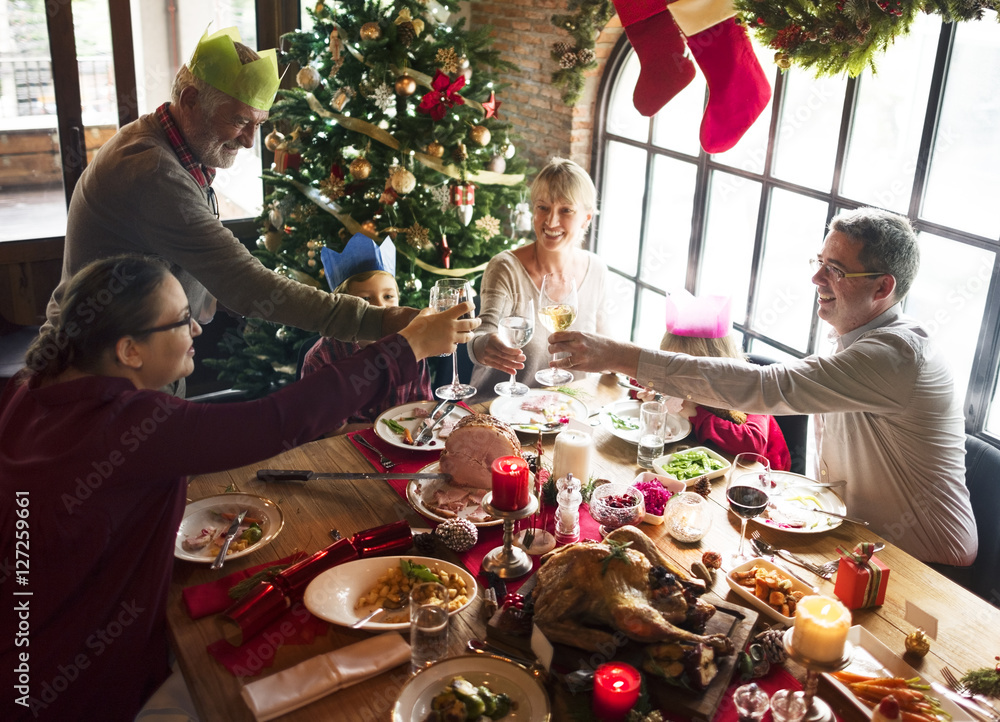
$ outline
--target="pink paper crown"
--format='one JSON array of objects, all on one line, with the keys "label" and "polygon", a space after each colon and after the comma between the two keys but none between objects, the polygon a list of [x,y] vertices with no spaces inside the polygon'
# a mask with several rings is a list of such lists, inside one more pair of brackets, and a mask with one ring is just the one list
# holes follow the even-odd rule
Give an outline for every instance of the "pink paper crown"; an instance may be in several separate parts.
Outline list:
[{"label": "pink paper crown", "polygon": [[720,338],[728,335],[731,329],[730,310],[732,300],[728,297],[715,295],[695,297],[685,290],[666,295],[666,329],[677,336],[708,338]]}]

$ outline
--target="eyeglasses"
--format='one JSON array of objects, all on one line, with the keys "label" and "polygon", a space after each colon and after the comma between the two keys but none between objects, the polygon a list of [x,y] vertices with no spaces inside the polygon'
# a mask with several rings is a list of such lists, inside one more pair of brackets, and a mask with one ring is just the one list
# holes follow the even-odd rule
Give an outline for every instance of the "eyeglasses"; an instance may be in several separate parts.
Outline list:
[{"label": "eyeglasses", "polygon": [[216,194],[212,186],[208,186],[207,194],[210,210],[217,219],[220,215],[218,202]]},{"label": "eyeglasses", "polygon": [[884,272],[854,272],[848,273],[837,267],[825,263],[818,258],[814,258],[809,261],[810,266],[815,273],[823,270],[837,282],[845,278],[866,277],[886,275],[891,275]]},{"label": "eyeglasses", "polygon": [[149,328],[138,331],[135,335],[144,335],[152,333],[167,331],[187,325],[192,333],[195,320],[193,316],[188,313],[185,318],[177,322]]}]

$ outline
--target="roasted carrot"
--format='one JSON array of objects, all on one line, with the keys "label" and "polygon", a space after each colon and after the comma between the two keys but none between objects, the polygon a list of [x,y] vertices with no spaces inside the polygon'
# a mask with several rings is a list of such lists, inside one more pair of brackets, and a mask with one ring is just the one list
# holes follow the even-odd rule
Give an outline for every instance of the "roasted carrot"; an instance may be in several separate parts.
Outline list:
[{"label": "roasted carrot", "polygon": [[877,678],[865,675],[862,675],[845,671],[838,671],[831,674],[838,680],[846,684],[851,683],[864,682],[872,680]]},{"label": "roasted carrot", "polygon": [[860,684],[856,683],[849,686],[855,694],[877,700],[880,700],[889,695],[893,695],[902,706],[907,702],[918,702],[924,699],[923,693],[903,687],[887,687],[871,684]]},{"label": "roasted carrot", "polygon": [[939,718],[930,714],[910,712],[901,709],[900,712],[901,718],[901,722],[940,722]]},{"label": "roasted carrot", "polygon": [[413,445],[414,441],[410,429],[404,427],[404,432],[403,439],[404,443],[409,445]]},{"label": "roasted carrot", "polygon": [[864,680],[860,680],[855,683],[857,684],[868,685],[874,685],[884,687],[906,687],[910,685],[911,681],[903,678],[895,677],[874,677]]}]

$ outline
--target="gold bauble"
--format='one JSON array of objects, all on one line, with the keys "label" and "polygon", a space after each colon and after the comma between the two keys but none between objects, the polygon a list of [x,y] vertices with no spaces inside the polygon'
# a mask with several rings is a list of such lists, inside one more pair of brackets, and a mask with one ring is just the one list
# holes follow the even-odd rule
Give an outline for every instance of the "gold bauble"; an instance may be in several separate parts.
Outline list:
[{"label": "gold bauble", "polygon": [[266,249],[275,254],[280,248],[283,240],[282,233],[276,230],[272,230],[265,233],[264,238],[264,244]]},{"label": "gold bauble", "polygon": [[372,169],[372,165],[367,159],[359,157],[351,162],[349,169],[352,176],[360,180],[364,180],[368,178]]},{"label": "gold bauble", "polygon": [[416,178],[410,171],[404,168],[398,168],[390,174],[390,184],[393,190],[402,195],[404,195],[414,190],[416,183]]},{"label": "gold bauble", "polygon": [[265,138],[265,147],[272,152],[276,151],[278,147],[284,140],[283,134],[276,130],[272,130]]},{"label": "gold bauble", "polygon": [[398,77],[395,82],[395,93],[404,97],[408,97],[412,95],[416,92],[417,86],[416,80],[411,76],[405,74]]},{"label": "gold bauble", "polygon": [[371,235],[375,235],[377,231],[377,228],[373,220],[369,220],[361,223],[361,230],[367,234]]},{"label": "gold bauble", "polygon": [[362,25],[360,32],[360,37],[364,40],[374,41],[379,39],[382,34],[381,28],[377,22],[369,22]]},{"label": "gold bauble", "polygon": [[789,69],[791,66],[791,58],[787,53],[783,52],[776,52],[774,59],[775,63],[780,69],[785,70]]},{"label": "gold bauble", "polygon": [[481,146],[486,146],[491,141],[491,134],[489,130],[486,126],[476,125],[469,130],[469,136],[471,140]]},{"label": "gold bauble", "polygon": [[426,153],[431,156],[437,158],[443,157],[445,150],[444,146],[440,143],[436,141],[433,141],[426,146]]},{"label": "gold bauble", "polygon": [[906,636],[904,642],[905,648],[907,652],[922,657],[926,655],[930,649],[930,641],[928,637],[921,628],[919,628]]}]

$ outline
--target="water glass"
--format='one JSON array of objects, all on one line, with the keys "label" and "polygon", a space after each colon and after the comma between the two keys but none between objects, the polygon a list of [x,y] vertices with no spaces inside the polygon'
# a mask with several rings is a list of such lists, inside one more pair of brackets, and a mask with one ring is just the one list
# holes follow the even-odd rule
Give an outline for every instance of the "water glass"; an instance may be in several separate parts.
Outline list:
[{"label": "water glass", "polygon": [[639,437],[637,457],[637,464],[648,469],[652,469],[654,460],[663,455],[664,441],[666,435],[667,415],[666,405],[662,402],[653,401],[643,403],[640,408],[639,423]]},{"label": "water glass", "polygon": [[434,582],[426,582],[413,585],[410,594],[410,634],[411,656],[411,674],[415,674],[431,664],[446,657],[448,652],[448,628],[449,624],[448,607],[448,592],[444,585]]}]

